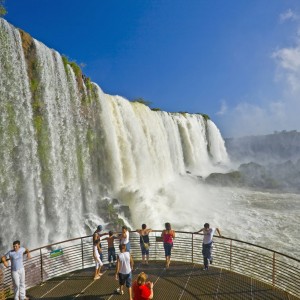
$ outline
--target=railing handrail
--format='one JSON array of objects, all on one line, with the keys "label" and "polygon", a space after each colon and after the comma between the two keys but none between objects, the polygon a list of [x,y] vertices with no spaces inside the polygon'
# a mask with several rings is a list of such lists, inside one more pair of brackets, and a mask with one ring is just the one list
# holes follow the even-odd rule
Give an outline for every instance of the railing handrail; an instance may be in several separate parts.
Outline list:
[{"label": "railing handrail", "polygon": [[[240,240],[221,236],[214,236],[215,240],[214,261],[214,266],[220,268],[241,274],[259,280],[293,295],[300,297],[300,292],[298,288],[300,285],[300,260],[271,249]],[[87,235],[81,237],[73,238],[30,250],[31,253],[37,252],[31,259],[25,261],[25,268],[28,268],[29,273],[28,278],[28,286],[31,287],[57,276],[64,274],[68,272],[94,266],[92,255],[92,244],[91,239],[93,235]],[[171,256],[176,260],[184,262],[191,262],[197,264],[202,264],[202,256],[201,249],[202,239],[197,237],[204,235],[198,232],[176,231],[177,235],[174,241],[175,246]],[[163,243],[154,237],[160,237],[162,230],[152,230],[153,235],[150,234],[150,241],[152,245],[151,255],[154,260],[165,260],[164,256]],[[132,254],[135,259],[141,259],[139,235],[137,231],[132,230],[130,236]],[[0,290],[4,291],[9,294],[12,285],[10,276],[0,282]],[[104,242],[102,250],[107,250],[107,246]],[[104,264],[108,260],[104,257]]]},{"label": "railing handrail", "polygon": [[[268,251],[296,261],[296,262],[300,262],[300,259],[298,259],[289,255],[287,255],[281,252],[276,251],[266,247],[255,244],[241,240],[223,236],[224,235],[220,236],[214,235],[214,238],[227,240],[236,242],[250,246]],[[42,249],[49,248],[60,244],[69,242],[81,239],[92,238],[93,234],[90,235],[82,236],[61,241],[50,244],[45,245],[41,247],[32,249],[28,251],[33,252]],[[203,235],[204,234],[198,232],[180,231],[176,231],[176,233],[191,234]],[[153,230],[150,232],[160,233],[164,230]],[[131,230],[130,233],[137,233],[137,231],[135,230]],[[118,232],[116,233],[120,233],[122,232]],[[3,254],[1,257],[4,256]],[[176,242],[176,237],[175,240]]]}]

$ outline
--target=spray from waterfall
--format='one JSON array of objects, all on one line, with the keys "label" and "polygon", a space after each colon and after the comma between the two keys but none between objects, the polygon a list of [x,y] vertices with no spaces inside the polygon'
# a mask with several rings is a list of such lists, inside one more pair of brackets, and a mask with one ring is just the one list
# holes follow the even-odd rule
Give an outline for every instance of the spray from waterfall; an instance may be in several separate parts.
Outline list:
[{"label": "spray from waterfall", "polygon": [[[188,219],[183,218],[186,209],[193,210],[195,203],[203,201],[206,192],[201,179],[214,170],[223,170],[228,160],[222,137],[213,122],[205,120],[202,115],[156,112],[143,104],[130,102],[122,97],[107,95],[95,84],[82,79],[81,71],[73,67],[62,58],[60,54],[0,19],[0,170],[1,208],[2,248],[8,247],[13,239],[25,240],[32,247],[90,233],[96,224],[103,221],[101,214],[102,205],[104,197],[115,198],[130,207],[132,218],[132,226],[138,226],[143,218],[147,218],[152,227],[160,228],[165,216],[170,216],[179,228],[184,228]],[[17,218],[19,227],[13,226]]]}]

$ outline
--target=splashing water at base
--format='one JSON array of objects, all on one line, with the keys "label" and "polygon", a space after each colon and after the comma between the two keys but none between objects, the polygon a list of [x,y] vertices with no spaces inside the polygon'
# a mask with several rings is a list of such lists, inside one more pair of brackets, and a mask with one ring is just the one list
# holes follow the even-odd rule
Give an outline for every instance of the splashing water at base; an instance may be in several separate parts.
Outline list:
[{"label": "splashing water at base", "polygon": [[199,230],[206,221],[212,226],[220,228],[222,235],[256,244],[298,258],[300,254],[299,248],[300,244],[298,229],[300,225],[300,194],[284,194],[260,192],[234,188],[228,188],[208,186],[195,177],[179,177],[164,188],[159,190],[155,194],[145,193],[141,195],[139,191],[131,192],[123,190],[120,195],[132,208],[132,216],[134,228],[139,227],[143,223],[154,229],[162,229],[165,222],[170,222],[175,230],[194,231]]}]

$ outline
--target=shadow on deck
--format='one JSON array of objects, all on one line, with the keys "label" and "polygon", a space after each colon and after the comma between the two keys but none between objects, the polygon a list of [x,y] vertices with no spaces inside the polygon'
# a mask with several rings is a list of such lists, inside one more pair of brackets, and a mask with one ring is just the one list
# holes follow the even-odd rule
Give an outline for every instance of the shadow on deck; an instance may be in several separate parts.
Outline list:
[{"label": "shadow on deck", "polygon": [[[151,261],[148,266],[143,265],[139,262],[135,262],[135,268],[133,272],[133,280],[142,271],[148,274],[150,281],[154,282],[154,300],[162,299],[166,300],[185,299],[231,299],[285,299],[294,300],[299,299],[285,292],[272,287],[254,279],[228,271],[223,269],[212,267],[207,271],[202,270],[202,265],[172,261],[169,270],[164,269],[164,262],[160,261]],[[104,275],[98,280],[93,280],[94,267],[74,272],[58,277],[52,279],[39,286],[27,290],[27,296],[30,300],[37,299],[89,299],[93,300],[124,299],[128,299],[128,292],[126,287],[124,297],[115,293],[118,283],[114,277],[114,270],[110,270],[105,267],[103,270]]]}]

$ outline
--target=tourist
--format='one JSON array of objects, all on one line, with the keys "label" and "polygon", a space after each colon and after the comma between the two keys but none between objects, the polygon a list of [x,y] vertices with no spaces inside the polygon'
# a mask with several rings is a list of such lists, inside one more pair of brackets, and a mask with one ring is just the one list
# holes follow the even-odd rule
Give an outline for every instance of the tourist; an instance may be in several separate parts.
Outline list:
[{"label": "tourist", "polygon": [[102,229],[103,229],[102,225],[98,225],[97,228],[93,234],[93,243],[97,240],[99,240],[100,241],[98,249],[99,249],[99,252],[101,261],[103,261],[103,257],[101,241],[101,237],[105,235],[108,235],[108,233],[104,232],[106,233],[101,233]]},{"label": "tourist", "polygon": [[126,225],[123,225],[122,228],[122,232],[119,237],[120,242],[121,246],[122,244],[126,245],[126,251],[129,252],[130,252],[130,248],[129,233],[128,229]]},{"label": "tourist", "polygon": [[153,230],[151,229],[147,229],[147,228],[146,224],[142,224],[142,229],[139,229],[135,230],[139,233],[140,237],[140,246],[142,254],[142,264],[148,264],[149,260],[149,246],[150,248],[149,233]]},{"label": "tourist", "polygon": [[11,273],[14,289],[14,299],[17,300],[24,300],[25,298],[25,271],[23,263],[23,254],[27,254],[27,259],[32,258],[28,249],[20,246],[20,242],[21,241],[17,240],[13,242],[13,250],[11,250],[4,256],[1,259],[5,267],[8,267],[8,263],[7,259],[10,259],[11,263]]},{"label": "tourist", "polygon": [[103,239],[103,240],[107,240],[108,246],[108,254],[109,268],[113,267],[112,266],[112,260],[114,266],[116,262],[116,256],[114,244],[114,240],[118,238],[117,236],[113,234],[113,231],[109,231],[109,236]]},{"label": "tourist", "polygon": [[116,280],[119,280],[119,287],[116,292],[122,295],[124,294],[124,289],[123,289],[125,284],[128,289],[129,293],[129,300],[133,300],[132,297],[132,279],[133,261],[132,257],[128,251],[126,251],[126,245],[124,244],[120,244],[119,246],[120,252],[118,256],[117,255],[116,271],[115,276]]},{"label": "tourist", "polygon": [[147,275],[143,272],[141,272],[138,276],[137,280],[133,283],[133,296],[134,294],[133,300],[146,300],[153,299],[153,282],[147,281],[149,282],[146,282],[147,278]]},{"label": "tourist", "polygon": [[166,261],[166,268],[169,268],[171,255],[171,251],[173,246],[173,241],[175,237],[175,231],[171,229],[171,224],[169,223],[165,223],[165,230],[163,230],[161,236],[163,239],[165,253]]},{"label": "tourist", "polygon": [[209,261],[211,265],[213,263],[212,252],[213,236],[216,230],[219,236],[221,236],[221,234],[219,228],[210,228],[210,225],[207,223],[205,223],[203,228],[198,231],[198,233],[203,232],[203,236],[202,251],[204,262],[204,270],[208,270],[209,266]]},{"label": "tourist", "polygon": [[93,250],[93,256],[95,263],[95,269],[94,280],[95,280],[99,279],[101,275],[104,275],[101,272],[101,268],[103,265],[103,263],[100,257],[99,249],[100,245],[100,240],[98,239],[99,240],[95,240],[93,244],[94,245]]}]

